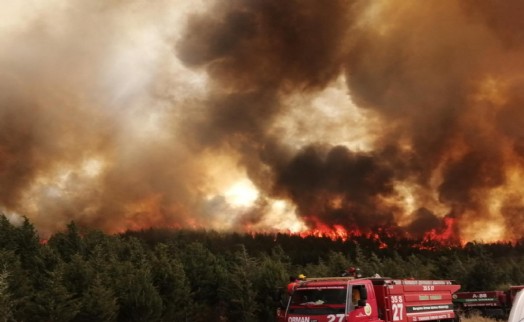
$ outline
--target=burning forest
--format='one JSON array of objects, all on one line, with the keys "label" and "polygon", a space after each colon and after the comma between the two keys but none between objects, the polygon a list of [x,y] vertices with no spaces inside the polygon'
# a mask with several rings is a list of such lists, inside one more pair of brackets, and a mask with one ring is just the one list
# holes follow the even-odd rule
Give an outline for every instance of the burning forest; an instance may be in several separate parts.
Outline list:
[{"label": "burning forest", "polygon": [[524,235],[520,223],[524,215],[524,86],[523,71],[524,3],[517,1],[419,1],[307,0],[155,1],[52,1],[24,3],[8,0],[0,14],[0,123],[0,211],[15,223],[29,217],[43,236],[52,234],[70,222],[111,233],[150,227],[202,229],[243,232],[286,232],[305,235],[349,236],[372,233],[379,229],[398,236],[455,242],[517,240]]}]

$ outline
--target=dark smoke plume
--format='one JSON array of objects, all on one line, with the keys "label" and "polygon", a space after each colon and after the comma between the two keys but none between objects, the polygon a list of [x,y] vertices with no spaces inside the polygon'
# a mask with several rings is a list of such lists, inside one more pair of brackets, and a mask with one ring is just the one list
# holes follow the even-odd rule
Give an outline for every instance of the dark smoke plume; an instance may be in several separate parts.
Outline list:
[{"label": "dark smoke plume", "polygon": [[[283,229],[270,223],[293,213],[312,230],[320,223],[365,231],[377,226],[392,226],[420,238],[426,232],[444,230],[443,223],[454,220],[453,233],[464,239],[518,239],[523,232],[511,222],[523,216],[524,145],[523,46],[523,5],[518,1],[402,1],[238,0],[185,4],[164,0],[153,5],[140,0],[63,4],[57,0],[55,10],[42,10],[40,14],[20,9],[13,3],[5,12],[25,14],[24,25],[6,18],[0,27],[1,45],[9,50],[0,53],[0,112],[2,116],[0,137],[0,206],[5,213],[30,217],[43,232],[52,232],[70,220],[111,231],[152,226],[205,227],[232,229]],[[258,194],[249,196],[250,203],[235,202],[227,190],[241,177],[248,177]],[[274,200],[287,201],[287,208],[275,217]]]}]

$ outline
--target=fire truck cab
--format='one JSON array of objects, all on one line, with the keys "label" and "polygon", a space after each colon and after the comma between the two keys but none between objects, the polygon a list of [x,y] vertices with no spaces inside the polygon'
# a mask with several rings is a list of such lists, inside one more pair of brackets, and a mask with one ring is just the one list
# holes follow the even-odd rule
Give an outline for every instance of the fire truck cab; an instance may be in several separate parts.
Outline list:
[{"label": "fire truck cab", "polygon": [[277,321],[282,322],[372,322],[389,322],[400,321],[404,322],[433,321],[453,321],[456,317],[453,309],[452,296],[461,286],[447,280],[399,280],[387,278],[369,278],[335,277],[333,278],[309,278],[294,285],[293,290],[277,314]]}]

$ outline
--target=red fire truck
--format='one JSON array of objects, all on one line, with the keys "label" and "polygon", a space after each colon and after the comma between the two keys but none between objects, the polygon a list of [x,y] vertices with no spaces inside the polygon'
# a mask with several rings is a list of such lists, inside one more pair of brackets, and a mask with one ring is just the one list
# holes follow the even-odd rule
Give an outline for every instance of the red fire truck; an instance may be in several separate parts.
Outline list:
[{"label": "red fire truck", "polygon": [[400,280],[388,278],[370,278],[334,277],[332,278],[309,278],[295,283],[286,299],[281,302],[281,307],[277,313],[277,321],[282,322],[388,322],[398,321],[407,322],[430,321],[453,321],[459,317],[455,315],[451,296],[461,287],[450,280]]},{"label": "red fire truck", "polygon": [[458,312],[466,316],[480,315],[500,319],[506,319],[509,315],[513,303],[517,293],[524,288],[524,284],[517,286],[511,286],[508,290],[464,292],[458,292],[453,295],[453,302],[457,311]]}]

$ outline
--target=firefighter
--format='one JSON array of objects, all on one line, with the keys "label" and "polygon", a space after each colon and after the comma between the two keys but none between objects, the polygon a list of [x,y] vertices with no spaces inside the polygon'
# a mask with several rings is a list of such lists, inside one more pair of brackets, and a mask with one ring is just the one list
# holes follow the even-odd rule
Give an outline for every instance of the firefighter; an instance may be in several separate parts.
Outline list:
[{"label": "firefighter", "polygon": [[294,277],[290,277],[290,280],[287,286],[287,294],[290,295],[293,293],[294,286],[296,285],[296,278]]},{"label": "firefighter", "polygon": [[290,277],[290,282],[287,287],[287,291],[288,295],[291,295],[293,292],[294,288],[297,283],[306,279],[306,276],[303,274],[299,274],[298,277]]},{"label": "firefighter", "polygon": [[360,289],[355,287],[353,287],[352,292],[352,300],[353,304],[355,307],[358,306],[358,302],[361,298]]}]

